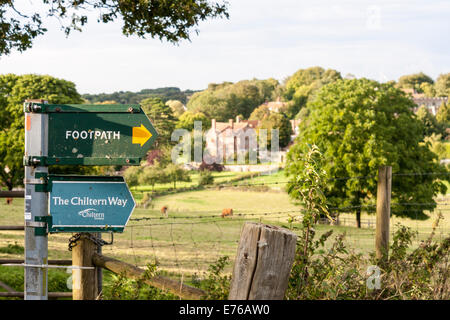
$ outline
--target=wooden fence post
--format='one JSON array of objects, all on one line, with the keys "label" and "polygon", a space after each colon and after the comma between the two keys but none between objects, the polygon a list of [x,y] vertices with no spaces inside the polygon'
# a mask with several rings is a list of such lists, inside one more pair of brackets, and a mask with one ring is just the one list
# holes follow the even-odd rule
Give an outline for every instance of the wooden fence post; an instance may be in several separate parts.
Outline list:
[{"label": "wooden fence post", "polygon": [[234,266],[229,296],[230,300],[282,300],[288,285],[289,276],[295,255],[296,242],[297,236],[288,230],[274,226],[266,225],[259,223],[247,222],[243,227]]},{"label": "wooden fence post", "polygon": [[[96,300],[98,293],[98,286],[97,273],[95,269],[78,269],[74,268],[72,271],[72,280],[73,284],[72,288],[73,296],[73,300]],[[73,266],[86,267],[94,267],[92,260],[97,250],[97,246],[84,234],[82,234],[76,245],[72,249],[72,260]]]},{"label": "wooden fence post", "polygon": [[390,216],[391,187],[392,183],[392,167],[390,166],[379,167],[378,178],[377,195],[376,218],[376,238],[375,242],[376,250],[376,259],[387,259],[388,257],[389,244]]}]

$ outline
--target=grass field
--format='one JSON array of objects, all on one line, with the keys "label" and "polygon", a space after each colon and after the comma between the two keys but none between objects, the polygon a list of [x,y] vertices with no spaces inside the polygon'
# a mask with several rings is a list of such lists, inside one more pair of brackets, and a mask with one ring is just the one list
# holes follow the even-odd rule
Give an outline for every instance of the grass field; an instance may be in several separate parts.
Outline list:
[{"label": "grass field", "polygon": [[[274,174],[255,177],[234,183],[237,187],[211,188],[165,195],[155,198],[147,209],[140,207],[136,208],[123,234],[114,234],[113,245],[103,247],[103,254],[142,267],[149,263],[158,262],[159,269],[174,277],[182,276],[188,281],[189,277],[195,274],[202,276],[210,264],[215,262],[221,256],[228,255],[233,263],[242,227],[246,221],[257,221],[292,228],[297,227],[288,223],[289,216],[299,216],[299,207],[294,204],[283,190],[286,179],[282,170]],[[319,236],[332,228],[335,235],[345,232],[348,246],[366,254],[374,250],[374,227],[375,217],[362,212],[362,221],[372,221],[372,228],[358,229],[350,225],[339,226],[317,225],[316,229]],[[20,249],[24,244],[24,236],[22,231],[0,231],[0,258],[24,258]],[[24,199],[14,199],[13,205],[6,205],[4,201],[0,201],[0,225],[23,225]],[[71,253],[68,249],[68,241],[72,234],[49,234],[49,259],[71,259]],[[391,232],[395,230],[397,221],[419,232],[419,236],[413,246],[418,246],[420,240],[425,239],[431,231],[432,224],[437,213],[432,213],[430,220],[420,221],[391,217]],[[438,209],[443,209],[444,218],[436,235],[438,240],[450,234],[450,207],[441,205]],[[223,172],[216,174],[216,181],[226,181],[237,177],[240,173]],[[223,208],[233,208],[234,216],[225,218],[219,217]],[[352,225],[355,220],[354,214],[342,214],[341,219]],[[440,203],[450,203],[450,194],[437,198]],[[255,187],[245,185],[266,184],[269,188],[264,192]],[[168,218],[162,216],[159,209],[163,206],[168,206]],[[0,267],[0,274],[4,273],[8,267]],[[137,201],[143,193],[136,193],[135,197]],[[110,236],[104,233],[103,238],[109,241]],[[138,190],[149,190],[145,185]],[[226,271],[231,272],[231,263]],[[61,272],[54,277],[62,277]],[[192,184],[196,183],[194,174]]]},{"label": "grass field", "polygon": [[[212,174],[214,178],[214,183],[225,183],[231,180],[236,178],[245,176],[250,174],[247,172],[232,172],[225,171],[221,172],[213,172]],[[173,189],[173,183],[158,183],[153,187],[145,185],[141,186],[132,187],[131,190],[134,191],[150,191],[152,190],[157,191],[169,189]],[[176,185],[177,188],[187,188],[192,187],[198,185],[200,176],[197,171],[193,171],[190,175],[191,181],[189,182],[177,182]]]}]

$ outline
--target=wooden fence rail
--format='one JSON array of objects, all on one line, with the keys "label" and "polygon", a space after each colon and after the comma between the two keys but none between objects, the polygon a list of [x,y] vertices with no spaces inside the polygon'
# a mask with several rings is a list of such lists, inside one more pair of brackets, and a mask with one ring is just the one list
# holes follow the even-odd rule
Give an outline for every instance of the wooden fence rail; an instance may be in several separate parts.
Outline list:
[{"label": "wooden fence rail", "polygon": [[12,231],[19,230],[23,231],[25,229],[23,225],[21,226],[0,226],[0,231]]},{"label": "wooden fence rail", "polygon": [[15,190],[13,191],[0,191],[0,198],[24,198],[24,190]]},{"label": "wooden fence rail", "polygon": [[143,279],[144,282],[160,289],[168,290],[184,299],[197,300],[206,295],[206,294],[203,290],[189,286],[175,280],[165,277],[159,275],[148,278],[143,277],[145,272],[145,270],[124,262],[95,253],[93,255],[93,265],[106,269],[116,274],[121,274],[128,278],[135,279]]}]

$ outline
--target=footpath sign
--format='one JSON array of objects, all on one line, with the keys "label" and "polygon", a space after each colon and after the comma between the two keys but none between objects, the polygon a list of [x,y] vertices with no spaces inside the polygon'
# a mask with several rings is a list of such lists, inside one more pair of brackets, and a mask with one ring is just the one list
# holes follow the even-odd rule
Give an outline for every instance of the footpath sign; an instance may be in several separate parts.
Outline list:
[{"label": "footpath sign", "polygon": [[25,186],[25,250],[24,299],[29,300],[48,300],[48,233],[61,232],[123,232],[135,206],[135,202],[130,191],[122,177],[49,175],[48,167],[54,165],[139,165],[156,139],[158,134],[152,124],[139,105],[102,105],[48,104],[42,100],[28,100],[24,102],[25,122],[25,152],[24,156],[25,174],[24,182]]},{"label": "footpath sign", "polygon": [[44,165],[138,165],[141,160],[145,158],[147,152],[158,136],[152,124],[139,105],[55,105],[34,103],[27,106],[34,112],[48,114],[48,153],[46,157],[31,157],[25,160],[32,164],[38,162]]},{"label": "footpath sign", "polygon": [[50,175],[48,180],[49,192],[49,211],[51,218],[49,225],[49,232],[104,232],[108,231],[121,232],[123,231],[135,207],[135,202],[131,193],[122,177],[114,176],[78,176]]}]

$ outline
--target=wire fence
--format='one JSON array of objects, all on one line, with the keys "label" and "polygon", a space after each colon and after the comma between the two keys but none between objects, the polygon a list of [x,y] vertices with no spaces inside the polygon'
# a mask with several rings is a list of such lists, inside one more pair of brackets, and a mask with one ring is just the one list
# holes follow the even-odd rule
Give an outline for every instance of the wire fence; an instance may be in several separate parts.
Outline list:
[{"label": "wire fence", "polygon": [[[236,253],[243,224],[249,221],[260,222],[287,228],[298,233],[303,211],[301,207],[294,210],[275,211],[269,209],[263,212],[242,212],[236,209],[231,216],[221,218],[222,207],[216,210],[169,213],[168,217],[163,215],[158,211],[146,210],[144,215],[138,215],[130,219],[124,233],[115,235],[113,245],[103,247],[103,254],[143,267],[150,263],[156,263],[161,271],[175,275],[191,276],[193,281],[198,277],[202,277],[212,263],[222,256],[229,256],[232,262]],[[345,232],[345,240],[349,248],[366,253],[374,251],[376,219],[373,214],[376,210],[376,204],[337,206],[330,205],[329,210],[338,219],[333,224],[327,219],[321,219],[316,229],[318,237],[332,228],[334,234],[324,249],[329,248],[335,236]],[[440,241],[450,235],[450,197],[439,198],[435,209],[435,202],[400,202],[391,204],[391,212],[415,217],[425,209],[433,220],[440,211],[445,216],[445,222],[436,228],[435,239]],[[417,234],[412,247],[416,247],[430,235],[432,230],[432,222],[413,219],[406,224]],[[272,181],[254,182],[240,181],[222,185],[233,186],[270,186],[285,185],[289,181]],[[404,173],[393,173],[393,178],[405,176],[448,176],[450,173],[427,172],[423,173]],[[390,231],[392,240],[394,234],[398,229],[397,222],[406,222],[392,214]],[[333,178],[332,180],[367,179],[377,178],[373,175],[368,176],[344,177]],[[358,209],[365,215],[361,220],[361,228],[357,228],[355,214]],[[226,271],[231,271],[231,263]],[[59,236],[55,241],[61,241]],[[52,235],[48,238],[52,242]]]},{"label": "wire fence", "polygon": [[[160,269],[177,274],[190,275],[194,277],[202,275],[219,257],[226,255],[233,259],[235,255],[239,241],[241,228],[245,222],[250,221],[261,222],[289,228],[295,232],[299,232],[299,225],[302,217],[303,209],[283,211],[253,212],[234,212],[232,217],[220,217],[221,207],[216,210],[192,212],[188,214],[174,214],[167,217],[156,211],[150,215],[131,218],[127,227],[128,231],[122,235],[114,247],[107,248],[111,254],[128,255],[129,260],[140,266],[144,266],[148,263],[156,263]],[[329,211],[333,213],[338,217],[335,223],[330,223],[329,219],[321,219],[317,228],[318,236],[333,228],[335,235],[345,232],[347,245],[354,250],[367,253],[375,250],[375,234],[376,220],[373,214],[376,210],[376,204],[341,206],[329,206]],[[400,202],[391,204],[391,210],[394,214],[391,218],[391,240],[399,227],[396,223],[405,221],[394,216],[396,215],[408,215],[413,217],[424,210],[434,219],[439,211],[444,215],[446,220],[450,220],[450,198],[436,203],[432,202]],[[416,232],[412,247],[416,247],[430,235],[433,229],[431,221],[425,222],[413,219],[406,225]],[[236,181],[220,185],[225,186],[235,187],[248,186],[268,186],[285,185],[290,181],[266,181],[260,182]],[[393,173],[393,178],[405,176],[448,176],[450,173],[432,172],[419,173],[411,172]],[[435,239],[439,242],[450,235],[450,224],[441,224],[436,228]],[[330,180],[370,179],[377,178],[376,174],[367,176],[339,177]],[[369,215],[365,218],[360,219],[361,228],[357,228],[355,213],[356,209]]]}]

